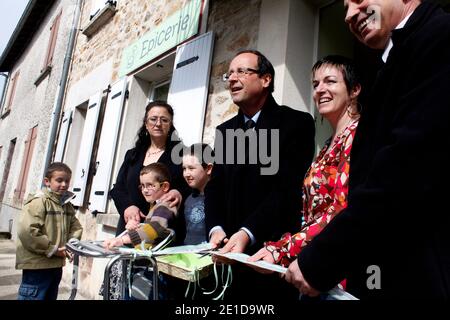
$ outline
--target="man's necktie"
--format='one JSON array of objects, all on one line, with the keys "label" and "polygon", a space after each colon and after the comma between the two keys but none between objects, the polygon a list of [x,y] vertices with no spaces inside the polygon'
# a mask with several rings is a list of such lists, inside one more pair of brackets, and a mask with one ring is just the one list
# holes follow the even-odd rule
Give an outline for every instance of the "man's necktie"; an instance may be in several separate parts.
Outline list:
[{"label": "man's necktie", "polygon": [[247,121],[244,125],[244,129],[246,132],[246,130],[254,128],[256,124],[255,121],[254,121],[251,119]]}]

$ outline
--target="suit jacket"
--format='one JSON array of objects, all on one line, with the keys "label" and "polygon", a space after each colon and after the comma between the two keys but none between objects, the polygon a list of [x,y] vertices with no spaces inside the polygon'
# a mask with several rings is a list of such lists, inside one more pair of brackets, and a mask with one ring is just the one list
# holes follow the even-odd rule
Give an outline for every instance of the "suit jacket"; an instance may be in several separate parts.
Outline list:
[{"label": "suit jacket", "polygon": [[[273,175],[262,175],[261,170],[264,166],[259,160],[254,164],[221,164],[216,162],[212,172],[212,176],[205,190],[205,210],[207,233],[213,226],[221,226],[229,237],[243,227],[248,228],[254,236],[257,244],[249,252],[259,249],[264,241],[278,238],[285,232],[297,230],[300,222],[301,216],[302,193],[301,188],[305,173],[312,160],[314,149],[314,121],[308,113],[297,111],[285,106],[279,106],[270,94],[263,107],[255,127],[259,139],[263,136],[260,129],[279,129],[279,155],[271,155],[273,159],[279,156],[279,171]],[[227,150],[226,146],[229,140],[226,135],[227,130],[234,130],[244,127],[244,115],[240,110],[238,115],[217,127],[215,148],[216,160],[222,155],[225,160],[231,149]],[[268,151],[273,150],[269,134]],[[223,144],[219,142],[218,135],[224,137]],[[263,146],[260,139],[257,147]]]},{"label": "suit jacket", "polygon": [[[136,206],[145,214],[149,213],[150,206],[146,201],[138,187],[140,183],[140,171],[143,167],[143,164],[146,152],[146,148],[141,150],[137,150],[133,148],[127,151],[123,162],[121,166],[114,187],[110,190],[110,195],[120,215],[119,222],[117,227],[116,234],[122,233],[125,229],[124,213],[125,209],[132,205]],[[177,189],[182,195],[184,200],[188,196],[190,189],[183,177],[181,164],[174,164],[171,159],[172,144],[169,146],[157,161],[166,165],[169,169],[172,181],[171,185],[171,189]],[[184,240],[184,235],[185,231],[184,224],[179,221],[184,221],[184,217],[177,219],[175,230],[177,233],[176,238],[178,242]],[[184,212],[182,206],[180,212]],[[142,222],[145,220],[141,218]]]},{"label": "suit jacket", "polygon": [[450,124],[450,99],[448,95],[450,84],[450,16],[433,4],[424,1],[414,12],[403,29],[394,30],[392,36],[394,45],[385,65],[379,72],[372,91],[370,105],[365,107],[355,138],[351,155],[349,197],[348,208],[340,213],[299,255],[298,262],[305,279],[315,288],[326,292],[344,278],[348,279],[348,290],[361,298],[429,298],[450,299],[450,211],[445,201],[448,196],[449,171],[444,166],[450,146],[449,132]]}]

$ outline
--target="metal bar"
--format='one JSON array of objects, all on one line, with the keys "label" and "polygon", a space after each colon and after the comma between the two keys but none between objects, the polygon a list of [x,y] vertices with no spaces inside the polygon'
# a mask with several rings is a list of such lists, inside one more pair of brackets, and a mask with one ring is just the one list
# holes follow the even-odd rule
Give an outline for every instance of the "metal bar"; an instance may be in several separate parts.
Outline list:
[{"label": "metal bar", "polygon": [[74,254],[72,277],[72,287],[71,294],[68,300],[74,300],[76,296],[77,292],[78,282],[78,278],[79,260],[79,256],[78,254]]}]

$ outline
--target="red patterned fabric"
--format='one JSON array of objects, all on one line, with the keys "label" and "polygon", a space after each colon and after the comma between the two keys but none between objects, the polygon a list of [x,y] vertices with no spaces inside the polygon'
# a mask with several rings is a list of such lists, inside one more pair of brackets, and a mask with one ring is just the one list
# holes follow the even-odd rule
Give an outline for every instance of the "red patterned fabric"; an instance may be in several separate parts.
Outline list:
[{"label": "red patterned fabric", "polygon": [[351,122],[334,140],[330,148],[331,139],[328,140],[306,174],[303,187],[303,212],[304,222],[301,231],[294,235],[287,233],[278,241],[265,243],[266,249],[272,253],[276,263],[288,267],[300,252],[329,222],[334,216],[347,207],[348,182],[350,155],[353,140],[358,123],[358,119]]}]

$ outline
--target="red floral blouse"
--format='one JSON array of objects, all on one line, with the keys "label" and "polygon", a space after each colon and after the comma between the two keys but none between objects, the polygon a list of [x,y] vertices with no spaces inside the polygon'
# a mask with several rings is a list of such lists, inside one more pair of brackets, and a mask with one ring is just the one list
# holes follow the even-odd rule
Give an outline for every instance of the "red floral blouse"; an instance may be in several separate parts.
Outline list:
[{"label": "red floral blouse", "polygon": [[295,259],[302,249],[305,246],[327,225],[332,218],[347,206],[348,183],[350,155],[353,139],[355,134],[359,119],[354,119],[334,140],[330,148],[331,137],[326,143],[306,174],[303,186],[303,215],[304,221],[301,229],[299,233],[292,235],[288,232],[278,241],[274,242],[270,241],[265,243],[266,249],[272,253],[276,263],[288,267],[291,262]]}]

